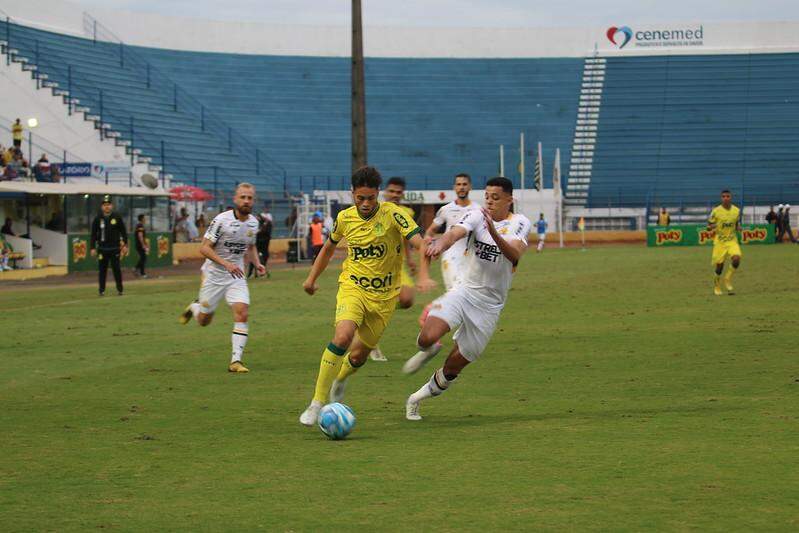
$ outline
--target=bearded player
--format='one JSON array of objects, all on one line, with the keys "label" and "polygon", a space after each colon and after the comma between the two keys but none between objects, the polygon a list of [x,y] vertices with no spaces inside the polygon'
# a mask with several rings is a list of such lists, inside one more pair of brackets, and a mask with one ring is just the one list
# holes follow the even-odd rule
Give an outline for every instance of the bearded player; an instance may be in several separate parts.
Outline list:
[{"label": "bearded player", "polygon": [[720,297],[723,293],[721,285],[726,258],[730,257],[730,265],[723,279],[725,287],[729,295],[734,295],[734,289],[730,280],[739,267],[742,254],[738,241],[737,234],[741,229],[739,208],[732,204],[732,196],[730,191],[725,189],[721,193],[721,204],[713,209],[708,220],[708,230],[715,231],[714,242],[712,254],[712,263],[715,267],[714,288],[714,294]]},{"label": "bearded player", "polygon": [[258,221],[251,213],[255,197],[255,187],[248,183],[241,183],[236,188],[233,201],[235,207],[216,216],[206,231],[199,251],[206,259],[202,267],[202,283],[198,299],[187,307],[178,320],[185,325],[194,318],[201,327],[211,324],[216,308],[223,297],[232,309],[234,321],[232,336],[232,353],[228,372],[245,373],[249,371],[241,361],[248,337],[248,324],[249,292],[244,272],[244,259],[246,255],[259,275],[264,275],[266,271],[260,260],[255,244],[258,227]]},{"label": "bearded player", "polygon": [[439,298],[429,313],[417,341],[422,359],[448,331],[455,330],[453,340],[455,345],[445,362],[418,391],[410,395],[406,403],[406,419],[420,421],[419,406],[423,400],[440,395],[453,383],[464,368],[481,356],[495,329],[501,312],[505,304],[515,268],[526,249],[531,223],[524,215],[511,213],[513,184],[505,177],[495,177],[487,181],[485,193],[485,209],[470,212],[440,238],[432,242],[426,249],[427,256],[436,257],[452,247],[455,243],[465,240],[469,251],[462,283]]},{"label": "bearded player", "polygon": [[[303,285],[305,292],[312,296],[318,289],[316,282],[328,265],[338,243],[343,239],[347,241],[348,253],[340,274],[335,315],[335,330],[331,341],[323,352],[313,398],[300,417],[300,423],[307,426],[316,425],[321,407],[328,402],[329,396],[334,402],[342,399],[347,379],[365,363],[371,350],[377,345],[397,305],[401,288],[401,272],[407,241],[415,248],[423,248],[421,231],[413,220],[393,203],[377,201],[382,178],[374,167],[361,167],[352,176],[353,206],[341,211],[338,215],[329,238],[325,243]],[[426,263],[419,269],[420,282],[428,280]]]}]

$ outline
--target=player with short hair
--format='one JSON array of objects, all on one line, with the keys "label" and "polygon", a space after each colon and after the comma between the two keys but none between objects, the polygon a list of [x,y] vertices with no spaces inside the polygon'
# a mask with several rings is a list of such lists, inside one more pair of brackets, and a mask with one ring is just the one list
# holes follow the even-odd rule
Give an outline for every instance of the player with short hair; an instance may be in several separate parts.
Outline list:
[{"label": "player with short hair", "polygon": [[231,360],[228,368],[228,372],[245,373],[249,371],[241,361],[248,337],[248,314],[250,299],[244,269],[245,255],[261,276],[267,271],[261,263],[255,244],[259,221],[251,213],[255,198],[255,187],[248,183],[240,183],[235,190],[233,202],[234,207],[217,215],[210,224],[204,236],[200,251],[206,259],[202,267],[202,282],[198,299],[188,305],[179,318],[180,323],[187,324],[193,317],[201,327],[210,324],[217,306],[223,297],[231,307],[234,319]]},{"label": "player with short hair", "polygon": [[707,229],[715,232],[712,256],[712,263],[715,267],[714,288],[714,294],[720,297],[723,293],[721,287],[722,275],[726,258],[730,257],[731,261],[727,273],[723,278],[728,294],[733,295],[734,291],[731,281],[733,275],[739,267],[742,253],[738,242],[737,233],[741,230],[740,211],[738,207],[732,204],[732,196],[730,191],[726,189],[721,192],[721,199],[722,203],[713,209],[708,220]]},{"label": "player with short hair", "polygon": [[[335,331],[332,339],[323,353],[312,401],[300,417],[300,423],[307,426],[316,424],[321,407],[331,398],[338,402],[343,396],[346,380],[365,363],[371,350],[377,345],[396,307],[401,287],[401,271],[404,254],[404,243],[408,242],[415,248],[422,248],[423,242],[419,229],[413,219],[391,202],[378,202],[378,195],[382,179],[377,168],[365,166],[360,168],[353,174],[351,182],[354,205],[339,212],[329,238],[324,245],[303,285],[305,292],[312,296],[318,289],[316,282],[328,265],[338,243],[343,239],[347,241],[348,253],[338,280],[339,285],[335,317]],[[425,264],[418,273],[421,282],[428,278]]]},{"label": "player with short hair", "polygon": [[[411,252],[412,248],[407,242],[404,248],[403,263],[401,273],[401,287],[398,300],[398,308],[405,309],[412,307],[415,297],[415,288],[413,274],[417,271],[417,266],[413,258]],[[414,219],[415,214],[412,208],[402,204],[406,187],[406,182],[404,178],[396,176],[390,178],[387,182],[386,187],[383,191],[383,197],[384,201],[393,203],[400,209],[405,212],[409,219]],[[370,359],[381,362],[388,361],[379,346],[375,346],[370,353]]]},{"label": "player with short hair", "polygon": [[535,224],[537,232],[538,237],[537,254],[543,251],[548,226],[548,222],[546,221],[543,213],[540,213],[539,219]]},{"label": "player with short hair", "polygon": [[430,350],[448,331],[455,330],[453,340],[455,345],[445,362],[419,390],[410,395],[406,403],[406,419],[421,420],[419,405],[422,400],[440,395],[453,383],[464,368],[481,356],[492,335],[506,301],[514,270],[527,247],[527,239],[531,226],[530,222],[524,215],[511,213],[513,187],[511,181],[503,177],[489,179],[486,185],[484,210],[470,212],[440,238],[427,245],[426,256],[433,257],[440,255],[459,241],[466,240],[469,251],[462,283],[439,299],[431,310],[417,339],[421,352],[413,357],[424,359],[417,369],[425,362],[424,352]]}]

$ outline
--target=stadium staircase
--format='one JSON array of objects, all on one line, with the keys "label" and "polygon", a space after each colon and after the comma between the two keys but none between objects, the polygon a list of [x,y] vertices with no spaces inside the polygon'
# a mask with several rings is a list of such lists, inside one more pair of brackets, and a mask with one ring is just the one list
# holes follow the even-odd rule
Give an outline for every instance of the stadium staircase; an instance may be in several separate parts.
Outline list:
[{"label": "stadium staircase", "polygon": [[[679,211],[693,206],[706,208],[717,203],[720,189],[730,188],[738,205],[766,205],[799,201],[799,110],[799,53],[777,54],[757,54],[597,58],[604,63],[603,84],[597,106],[602,111],[591,137],[595,141],[590,170],[576,169],[591,175],[579,177],[591,181],[583,204],[589,207],[624,206],[647,206],[653,212],[662,205],[675,207]],[[584,80],[596,72],[587,61]]]},{"label": "stadium staircase", "polygon": [[111,139],[119,146],[124,146],[132,164],[145,163],[160,175],[162,183],[170,178],[187,183],[203,181],[204,185],[237,181],[259,181],[273,189],[283,189],[284,171],[266,155],[162,72],[148,63],[132,48],[119,41],[96,21],[87,15],[83,23],[92,31],[93,39],[87,39],[31,28],[8,20],[0,21],[0,50],[8,62],[21,63],[36,81],[39,88],[62,97],[69,114],[82,113],[87,121],[93,122],[101,138]]}]

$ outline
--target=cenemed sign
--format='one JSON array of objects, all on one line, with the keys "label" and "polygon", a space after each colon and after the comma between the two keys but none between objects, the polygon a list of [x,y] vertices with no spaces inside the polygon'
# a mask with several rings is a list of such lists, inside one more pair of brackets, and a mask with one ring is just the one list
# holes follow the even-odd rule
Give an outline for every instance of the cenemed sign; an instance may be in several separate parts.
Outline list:
[{"label": "cenemed sign", "polygon": [[704,28],[701,24],[698,28],[655,29],[649,30],[635,30],[627,26],[612,26],[606,30],[606,35],[609,41],[619,49],[623,49],[630,43],[637,47],[664,47],[687,46],[703,46]]}]

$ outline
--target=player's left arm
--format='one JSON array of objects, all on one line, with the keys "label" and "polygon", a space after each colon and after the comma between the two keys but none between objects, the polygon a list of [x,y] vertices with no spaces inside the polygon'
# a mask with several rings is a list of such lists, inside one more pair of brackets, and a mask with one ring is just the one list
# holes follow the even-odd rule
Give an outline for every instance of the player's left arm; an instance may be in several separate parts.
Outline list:
[{"label": "player's left arm", "polygon": [[484,207],[482,211],[487,230],[504,256],[515,266],[519,261],[527,247],[527,236],[530,228],[527,223],[521,224],[515,231],[514,238],[506,240],[497,232],[490,214]]},{"label": "player's left arm", "polygon": [[250,244],[247,249],[247,256],[250,263],[255,267],[256,271],[259,276],[265,275],[266,269],[261,263],[259,254],[257,248],[255,244]]}]

